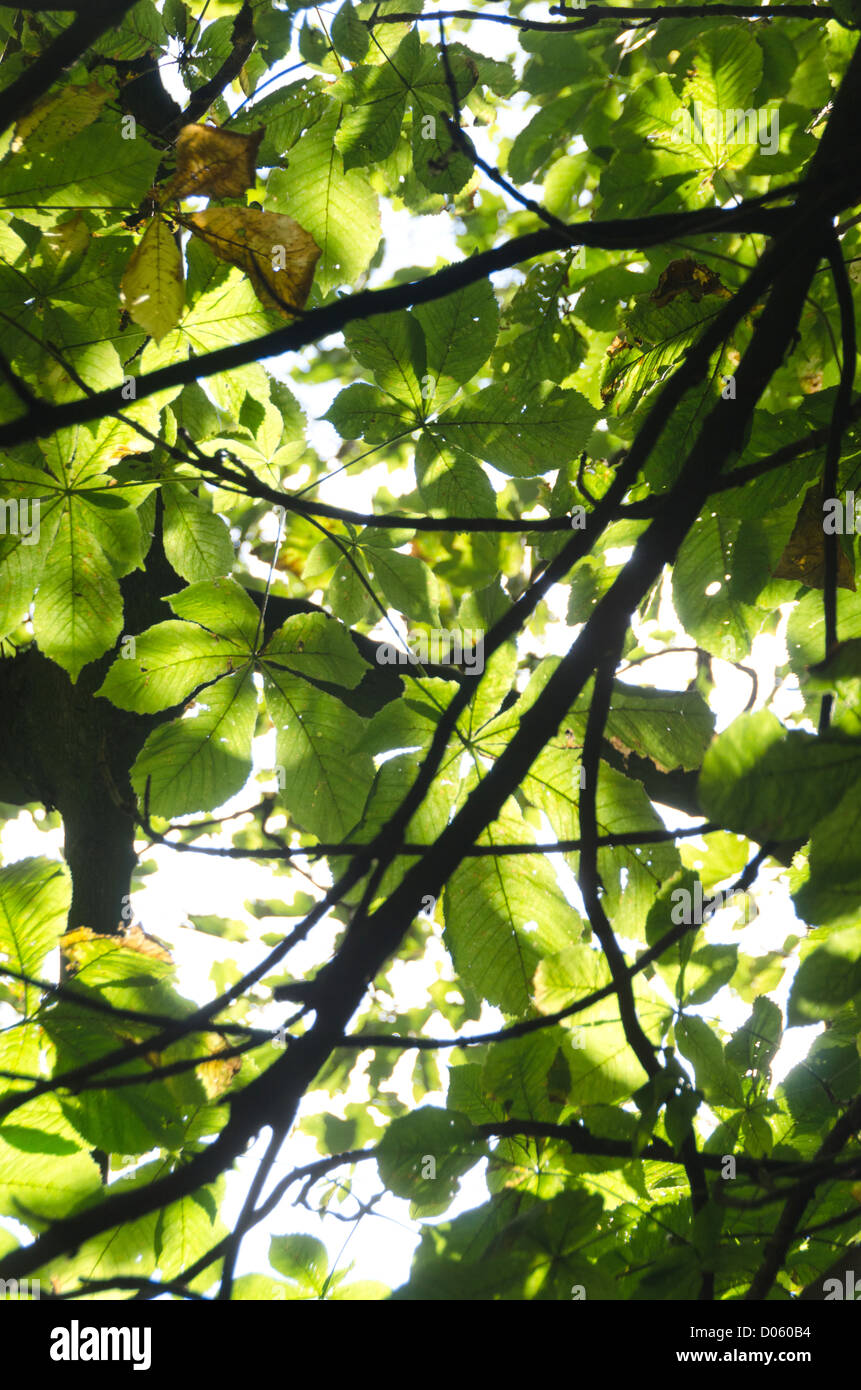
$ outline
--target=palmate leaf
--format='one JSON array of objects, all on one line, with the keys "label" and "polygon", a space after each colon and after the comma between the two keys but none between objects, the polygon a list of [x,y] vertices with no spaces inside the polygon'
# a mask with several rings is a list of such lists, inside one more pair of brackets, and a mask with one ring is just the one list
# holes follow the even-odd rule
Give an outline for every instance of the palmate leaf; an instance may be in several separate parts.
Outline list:
[{"label": "palmate leaf", "polygon": [[152,813],[167,817],[214,809],[240,790],[251,772],[251,745],[257,714],[257,699],[249,668],[241,672],[223,678],[200,693],[194,707],[181,718],[155,729],[148,737],[132,769],[131,782],[142,803],[148,795]]},{"label": "palmate leaf", "polygon": [[[183,359],[191,353],[199,354],[261,335],[272,327],[272,320],[261,304],[250,281],[234,268],[223,281],[218,280],[206,287],[186,310],[176,327],[165,335],[159,343],[149,342],[144,349],[141,359],[141,370],[147,372]],[[181,388],[175,388],[170,395],[178,395]]]},{"label": "palmate leaf", "polygon": [[[472,166],[462,152],[454,150],[442,116],[450,108],[451,98],[437,49],[421,43],[415,28],[402,39],[392,60],[379,66],[358,65],[342,75],[333,88],[333,95],[345,103],[346,112],[334,140],[344,159],[345,170],[384,159],[394,151],[402,127],[408,97],[412,107],[412,151],[415,170],[425,186],[436,191],[458,192],[471,176]],[[452,78],[460,96],[466,95],[476,78],[464,56],[455,51],[449,57]]]},{"label": "palmate leaf", "polygon": [[377,197],[365,175],[356,169],[345,169],[342,156],[334,143],[338,114],[334,112],[317,123],[303,139],[292,156],[287,173],[277,170],[269,177],[267,199],[273,210],[290,216],[312,237],[322,254],[315,273],[321,292],[327,293],[338,284],[353,284],[366,269],[379,243],[380,225]]},{"label": "palmate leaf", "polygon": [[698,786],[699,798],[706,814],[760,842],[806,838],[861,776],[861,740],[833,735],[816,737],[805,732],[787,732],[774,715],[766,710],[740,716],[716,739],[706,754]]},{"label": "palmate leaf", "polygon": [[360,383],[349,386],[339,393],[329,410],[323,418],[331,422],[344,439],[363,437],[368,443],[377,443],[408,433],[420,425],[422,419],[413,408],[392,397],[388,397],[374,387]]},{"label": "palmate leaf", "polygon": [[755,37],[741,26],[709,27],[703,34],[699,35],[685,52],[686,66],[690,73],[685,86],[685,97],[699,100],[704,106],[722,111],[749,106],[761,78],[763,62],[761,49]]},{"label": "palmate leaf", "polygon": [[[542,956],[560,951],[579,936],[583,924],[567,902],[547,860],[539,855],[516,855],[496,859],[481,857],[465,861],[453,874],[444,892],[445,940],[458,973],[487,1000],[510,1014],[523,1014],[531,1004],[533,975]],[[535,835],[510,806],[478,843],[529,843]]]},{"label": "palmate leaf", "polygon": [[[475,1136],[472,1124],[463,1115],[426,1105],[408,1115],[395,1119],[388,1127],[377,1149],[377,1159],[381,1181],[395,1195],[411,1199],[411,1213],[428,1216],[438,1215],[447,1210],[458,1190],[460,1177],[485,1156],[486,1146]],[[416,1159],[419,1154],[432,1154],[435,1160],[433,1176],[428,1176],[421,1161]]]},{"label": "palmate leaf", "polygon": [[250,652],[258,635],[260,624],[259,611],[245,589],[235,579],[219,577],[211,581],[202,581],[188,586],[167,599],[177,616],[187,621],[197,623],[224,638],[236,648],[237,654]]},{"label": "palmate leaf", "polygon": [[266,706],[276,728],[276,754],[278,766],[284,769],[283,801],[298,825],[321,837],[343,839],[360,820],[375,771],[369,754],[355,752],[365,728],[365,722],[334,697],[312,687],[307,682],[267,662],[264,672]]},{"label": "palmate leaf", "polygon": [[610,348],[601,389],[602,399],[619,411],[626,411],[634,404],[639,394],[665,375],[669,367],[678,361],[695,339],[701,326],[715,316],[722,305],[710,294],[698,301],[684,293],[660,307],[648,297],[637,305],[626,318],[621,331]]},{"label": "palmate leaf", "polygon": [[445,443],[466,451],[514,477],[531,477],[558,466],[561,459],[582,449],[597,418],[597,412],[581,394],[573,390],[560,390],[549,383],[523,384],[518,380],[509,385],[492,385],[454,405],[434,421],[433,430]]},{"label": "palmate leaf", "polygon": [[[326,1092],[301,1125],[327,1162],[310,1194],[323,1211],[374,1179],[349,1151],[378,1152],[381,1178],[425,1227],[401,1300],[691,1299],[740,1300],[776,1245],[779,1180],[758,1163],[813,1158],[861,1089],[860,885],[854,831],[861,808],[861,595],[840,587],[834,631],[814,522],[841,371],[840,302],[823,261],[788,331],[784,290],[808,262],[769,256],[787,207],[753,208],[752,199],[804,185],[813,152],[845,122],[857,34],[817,18],[667,15],[627,37],[599,23],[541,31],[494,24],[500,60],[485,57],[479,22],[445,38],[397,17],[403,0],[339,0],[331,18],[260,0],[140,0],[9,124],[0,146],[0,429],[17,442],[0,457],[0,795],[47,799],[2,836],[0,965],[53,979],[60,930],[64,988],[48,992],[1,975],[0,1066],[10,1103],[41,1079],[136,1040],[147,1049],[113,1085],[99,1072],[0,1117],[0,1207],[34,1235],[69,1214],[84,1237],[33,1272],[62,1297],[103,1297],[80,1279],[161,1280],[180,1277],[225,1238],[225,1185],[211,1140],[228,1122],[277,1120],[277,1084],[241,1105],[223,1103],[291,1051],[291,1086]],[[207,937],[215,994],[239,981],[241,942],[259,963],[374,840],[390,849],[341,898],[284,978],[262,979],[218,1019],[259,1026],[269,990],[308,1009],[275,1039],[231,1060],[214,1031],[155,1046],[135,1012],[183,1023],[194,1006],[174,992],[171,952],[126,920],[128,894],[150,933],[162,931],[143,860],[133,878],[131,792],[153,818],[218,813],[236,807],[257,812],[172,831],[193,851],[201,834],[250,857],[244,907],[188,902],[189,922]],[[630,1044],[599,935],[580,918],[579,852],[505,853],[580,834],[580,813],[593,789],[598,834],[635,840],[598,849],[599,901],[628,964],[671,929],[676,888],[728,889],[762,846],[777,937],[766,950],[730,912],[630,978],[659,1075],[652,1085]],[[324,1229],[298,1235],[288,1222],[232,1290],[239,1300],[380,1299],[387,1290],[347,1274]],[[524,617],[479,678],[376,666],[381,604],[418,632],[481,630]],[[861,1230],[852,1184],[823,1181],[806,1206],[767,1299],[796,1296]],[[5,90],[32,83],[68,21],[0,6]],[[746,312],[664,419],[660,391],[751,273],[762,281]],[[692,1132],[719,1188],[717,1156],[742,1155],[732,1200],[694,1213],[685,1163],[642,1158],[642,1144],[668,1143],[677,1161]],[[606,650],[621,652],[599,745],[596,789],[580,785],[594,665]],[[624,468],[624,509],[551,586],[550,564]],[[841,160],[819,170],[852,278],[861,247]],[[441,720],[460,690],[466,699],[426,792],[394,839],[385,829],[416,785]],[[723,727],[751,692],[746,675],[787,631],[789,665],[759,683],[754,715]],[[589,1010],[503,1041],[471,1043],[507,1018],[538,1025],[597,989],[608,994]],[[77,419],[112,390],[116,416],[37,438],[43,403]],[[777,1086],[783,988],[789,1023],[819,1035]],[[723,476],[685,475],[707,497],[695,522],[677,482],[692,450],[704,446]],[[847,420],[834,494],[861,493],[857,420]],[[112,1192],[146,1204],[169,1176],[171,1203],[88,1236],[111,1215]],[[576,681],[543,722],[534,707],[577,642]],[[406,520],[396,529],[318,515],[320,502]],[[16,534],[12,503],[40,499],[38,539]],[[707,837],[672,838],[676,809],[720,825]],[[574,246],[539,227],[521,192],[570,226]],[[298,309],[282,341],[306,346],[264,361],[261,341]],[[194,1278],[191,1294],[218,1297],[219,1258]],[[307,424],[287,378],[342,437]],[[579,1128],[612,1142],[613,1155],[578,1153]],[[688,690],[670,652],[702,649]],[[467,142],[514,186],[507,193],[471,161]],[[748,1022],[727,1043],[726,1010],[742,1000]],[[214,477],[221,450],[239,464],[238,485]],[[70,898],[57,837],[60,813],[76,891]],[[164,71],[178,55],[194,113]],[[91,1149],[110,1148],[110,1183],[102,1185]],[[19,1237],[0,1231],[0,1280]],[[858,561],[855,533],[845,533],[841,574]],[[164,366],[176,384],[137,402]],[[463,844],[444,833],[467,803]],[[45,832],[45,860],[19,838]],[[74,1005],[74,990],[122,1016]],[[228,861],[215,859],[209,879],[231,881]],[[295,35],[304,67],[284,74]],[[337,1010],[356,1013],[347,1048]],[[444,1217],[460,1182],[463,1216]],[[696,235],[676,215],[701,209]]]},{"label": "palmate leaf", "polygon": [[268,667],[285,666],[293,673],[315,680],[326,681],[352,689],[358,685],[369,668],[367,663],[359,654],[345,627],[325,614],[299,614],[287,620],[273,635],[267,644],[263,655]]},{"label": "palmate leaf", "polygon": [[[676,767],[691,769],[700,767],[714,730],[714,716],[699,691],[664,691],[615,681],[605,736],[625,755],[631,752],[651,758],[664,772]],[[585,735],[584,716],[588,714],[591,685],[578,700],[571,715],[579,715],[577,727],[580,737]]]},{"label": "palmate leaf", "polygon": [[[835,799],[834,809],[822,817],[814,827],[810,846],[809,877],[792,896],[796,910],[805,921],[812,923],[854,923],[861,915],[861,870],[857,849],[857,817],[861,801],[861,777],[851,784],[843,796]],[[849,953],[837,945],[834,936],[825,949],[841,957]],[[851,988],[844,998],[849,998],[855,991]]]},{"label": "palmate leaf", "polygon": [[[645,1080],[645,1073],[627,1042],[620,1019],[618,1001],[611,996],[562,1022],[574,1045],[565,1047],[565,1060],[570,1077],[569,1102],[577,1106],[610,1103],[630,1096]],[[581,944],[575,944],[543,959],[538,966],[535,978],[535,1004],[542,1014],[554,1013],[609,984],[611,977],[606,961],[600,952]],[[647,1035],[656,1042],[662,1037],[671,1016],[671,1009],[643,981],[635,981],[634,988],[638,1016]]]},{"label": "palmate leaf", "polygon": [[674,602],[681,621],[692,637],[715,656],[731,660],[742,660],[767,616],[749,601],[768,579],[769,552],[764,536],[736,519],[712,514],[700,517],[681,547],[673,573]]},{"label": "palmate leaf", "polygon": [[423,409],[423,385],[426,369],[426,349],[422,329],[416,316],[404,312],[379,316],[347,326],[344,335],[346,346],[362,367],[371,372],[380,388],[420,414]]},{"label": "palmate leaf", "polygon": [[417,307],[412,314],[422,327],[426,349],[426,370],[430,380],[425,396],[426,411],[437,410],[449,400],[460,386],[471,380],[487,360],[493,348],[499,330],[499,310],[495,294],[487,281],[480,281],[456,293]]},{"label": "palmate leaf", "polygon": [[71,138],[92,123],[98,116],[105,104],[114,94],[110,87],[92,80],[88,85],[69,86],[58,92],[49,94],[34,105],[31,110],[16,122],[11,149],[14,154],[22,153],[29,158],[42,153]]},{"label": "palmate leaf", "polygon": [[98,1195],[100,1186],[98,1166],[85,1151],[74,1152],[25,1151],[9,1142],[0,1134],[0,1212],[32,1226],[40,1227],[46,1219],[60,1219],[81,1202]]}]

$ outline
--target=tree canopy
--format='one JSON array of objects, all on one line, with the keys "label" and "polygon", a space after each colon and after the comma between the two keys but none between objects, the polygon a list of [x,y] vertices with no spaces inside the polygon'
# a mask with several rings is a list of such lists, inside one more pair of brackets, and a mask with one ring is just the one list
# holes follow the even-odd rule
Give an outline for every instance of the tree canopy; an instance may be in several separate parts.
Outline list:
[{"label": "tree canopy", "polygon": [[[5,822],[64,832],[64,850],[11,857],[0,870],[0,1275],[77,1299],[725,1300],[827,1299],[852,1265],[861,1223],[861,862],[853,841],[861,793],[861,624],[854,491],[861,495],[861,405],[855,391],[861,69],[859,0],[822,4],[522,5],[434,11],[392,0],[320,8],[289,0],[80,0],[63,10],[0,3],[0,808]],[[206,1003],[192,1002],[157,926],[134,909],[157,852],[271,867],[271,896],[249,901],[243,919],[192,918],[222,948]],[[376,1168],[377,1189],[406,1200],[420,1242],[402,1287],[351,1279],[290,1222],[294,1198],[360,1220],[370,1209],[350,1188]],[[270,1136],[235,1223],[224,1220],[226,1174],[260,1133]],[[779,945],[752,946],[763,882],[778,885]],[[243,1237],[264,1222],[273,1230],[269,1269],[237,1270]],[[771,1067],[784,1039],[814,1024],[808,1053],[777,1080]],[[272,1179],[296,1132],[315,1138],[319,1158]],[[452,1216],[462,1178],[484,1164],[481,1204]],[[769,690],[766,639],[785,642]],[[325,434],[307,404],[328,390]],[[392,1075],[409,1056],[409,1100]],[[404,263],[406,226],[422,264]]]}]

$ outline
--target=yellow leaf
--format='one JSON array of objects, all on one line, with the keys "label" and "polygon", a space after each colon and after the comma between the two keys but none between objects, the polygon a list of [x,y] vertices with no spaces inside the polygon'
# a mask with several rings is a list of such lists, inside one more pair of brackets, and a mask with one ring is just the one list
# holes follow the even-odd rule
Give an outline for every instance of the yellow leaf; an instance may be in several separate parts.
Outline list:
[{"label": "yellow leaf", "polygon": [[68,140],[92,123],[113,93],[93,80],[86,86],[68,86],[58,93],[46,96],[17,122],[11,146],[13,154],[26,150],[27,156],[33,156]]},{"label": "yellow leaf", "polygon": [[[823,528],[820,490],[817,485],[809,490],[798,514],[794,529],[774,573],[775,578],[798,580],[810,588],[823,589],[825,573],[825,537]],[[855,590],[854,565],[842,548],[838,546],[837,587]]]},{"label": "yellow leaf", "polygon": [[262,304],[287,316],[304,306],[310,291],[315,266],[322,252],[313,238],[289,216],[245,208],[211,208],[183,219],[183,223],[210,246],[217,256],[244,271],[249,277]]},{"label": "yellow leaf", "polygon": [[184,284],[182,256],[173,236],[160,218],[155,218],[149,225],[142,239],[130,258],[120,284],[120,302],[135,321],[157,342],[177,324],[184,306]]},{"label": "yellow leaf", "polygon": [[265,127],[248,136],[226,131],[210,125],[188,124],[181,130],[176,147],[177,171],[164,192],[164,199],[179,199],[190,196],[240,197],[255,182],[257,153]]},{"label": "yellow leaf", "polygon": [[241,1069],[241,1058],[236,1056],[225,1058],[219,1056],[219,1052],[225,1049],[224,1039],[219,1034],[207,1034],[204,1042],[211,1054],[211,1060],[202,1063],[196,1068],[196,1072],[202,1083],[210,1100],[216,1100],[227,1091],[233,1079]]},{"label": "yellow leaf", "polygon": [[57,223],[43,233],[44,238],[55,256],[60,260],[68,255],[78,253],[86,249],[91,237],[90,231],[80,212],[76,212],[73,216]]},{"label": "yellow leaf", "polygon": [[[137,924],[123,927],[122,931],[111,935],[101,934],[83,926],[66,932],[61,938],[59,943],[68,973],[72,974],[99,957],[125,950],[173,965],[173,958],[163,943],[148,934]],[[96,946],[102,947],[99,951],[94,950]]]}]

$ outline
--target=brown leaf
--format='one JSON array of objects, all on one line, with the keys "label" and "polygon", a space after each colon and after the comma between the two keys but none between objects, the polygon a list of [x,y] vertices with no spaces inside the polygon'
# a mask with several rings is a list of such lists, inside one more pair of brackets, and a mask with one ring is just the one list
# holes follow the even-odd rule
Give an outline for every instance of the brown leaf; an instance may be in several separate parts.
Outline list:
[{"label": "brown leaf", "polygon": [[729,292],[723,285],[719,277],[706,266],[690,258],[681,258],[671,262],[660,275],[657,288],[651,293],[650,298],[658,307],[663,307],[682,292],[687,291],[696,303],[706,294],[712,294],[728,298]]},{"label": "brown leaf", "polygon": [[[774,572],[774,577],[800,581],[810,588],[823,589],[825,572],[825,539],[820,491],[817,485],[808,491],[797,518],[793,532]],[[842,548],[838,546],[838,563],[837,586],[855,591],[854,565]]]},{"label": "brown leaf", "polygon": [[183,224],[208,244],[218,257],[238,267],[248,275],[262,304],[287,316],[304,306],[311,288],[315,266],[322,252],[313,238],[289,216],[246,208],[210,208],[183,219]]},{"label": "brown leaf", "polygon": [[173,964],[173,959],[169,951],[163,942],[145,932],[138,923],[133,923],[124,927],[121,936],[123,945],[145,956]]},{"label": "brown leaf", "polygon": [[239,197],[255,183],[257,151],[263,138],[265,127],[249,135],[228,132],[212,125],[188,124],[181,130],[176,147],[177,171],[162,195],[164,200],[196,196]]}]

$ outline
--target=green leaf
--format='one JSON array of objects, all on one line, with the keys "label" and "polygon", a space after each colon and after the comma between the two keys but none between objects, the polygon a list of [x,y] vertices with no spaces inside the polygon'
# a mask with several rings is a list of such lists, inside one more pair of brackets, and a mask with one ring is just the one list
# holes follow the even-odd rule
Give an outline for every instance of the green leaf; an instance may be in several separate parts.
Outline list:
[{"label": "green leaf", "polygon": [[456,404],[435,421],[433,429],[446,443],[470,453],[513,477],[529,477],[558,466],[561,459],[582,449],[597,417],[597,412],[582,395],[572,390],[560,390],[545,382],[527,389],[516,381],[510,386],[492,385]]},{"label": "green leaf", "polygon": [[269,1247],[269,1262],[276,1271],[318,1296],[322,1291],[328,1268],[328,1256],[326,1248],[322,1241],[307,1235],[271,1236]]},{"label": "green leaf", "polygon": [[315,689],[304,680],[266,664],[264,675],[267,708],[276,728],[276,754],[278,766],[284,769],[283,801],[298,825],[322,838],[337,840],[346,837],[361,817],[375,771],[370,756],[355,751],[364,731],[365,722],[334,697]]},{"label": "green leaf", "polygon": [[726,1060],[742,1074],[755,1072],[768,1077],[770,1066],[780,1044],[783,1028],[781,1010],[769,999],[761,997],[754,1001],[753,1010],[748,1020],[732,1036],[725,1048]]},{"label": "green leaf", "polygon": [[242,788],[251,772],[251,741],[257,716],[257,698],[248,669],[236,675],[227,676],[200,693],[192,709],[178,719],[157,728],[149,735],[132,769],[131,782],[142,804],[148,788],[151,813],[169,818],[190,813],[214,810]]},{"label": "green leaf", "polygon": [[352,689],[358,685],[369,668],[368,664],[359,654],[346,628],[340,623],[324,614],[300,614],[288,619],[273,635],[263,653],[266,662],[286,666],[291,672],[313,680],[325,681]]},{"label": "green leaf", "polygon": [[699,519],[681,547],[673,573],[673,600],[682,623],[691,636],[714,655],[729,660],[743,660],[766,615],[744,600],[752,590],[745,582],[754,570],[762,585],[768,577],[768,549],[756,535],[744,537],[740,535],[744,523],[717,515]]},{"label": "green leaf", "polygon": [[485,1147],[475,1136],[473,1125],[466,1117],[450,1111],[427,1106],[392,1121],[377,1148],[377,1160],[381,1181],[397,1196],[410,1199],[412,1215],[436,1216],[447,1209],[457,1192],[460,1178],[485,1155]]},{"label": "green leaf", "polygon": [[683,1056],[693,1063],[697,1086],[708,1103],[728,1107],[734,1107],[743,1103],[740,1081],[737,1073],[725,1059],[723,1047],[717,1037],[703,1020],[694,1016],[686,1016],[677,1021],[674,1027],[677,1045]]},{"label": "green leaf", "polygon": [[686,54],[691,70],[686,82],[685,97],[701,101],[704,106],[724,112],[732,108],[748,107],[762,75],[762,52],[753,34],[743,27],[734,25],[709,28],[697,38]]},{"label": "green leaf", "polygon": [[[632,752],[651,759],[663,772],[678,767],[692,769],[700,767],[713,733],[714,716],[698,691],[665,691],[643,687],[637,687],[618,681],[614,683],[606,735],[623,756]],[[581,698],[576,708],[588,709],[588,703]]]},{"label": "green leaf", "polygon": [[[467,860],[456,869],[444,891],[445,939],[458,973],[485,998],[509,1014],[524,1014],[531,1002],[533,976],[542,956],[560,951],[579,937],[583,925],[567,902],[547,860],[539,855],[516,855],[495,859],[482,857]],[[534,833],[510,805],[491,830],[483,833],[478,843],[510,842],[524,844],[535,839]]]},{"label": "green leaf", "polygon": [[46,208],[76,208],[80,206],[104,208],[135,208],[142,200],[152,185],[161,154],[144,139],[127,140],[122,137],[121,112],[107,110],[99,120],[62,144],[28,159],[22,154],[0,164],[0,198],[6,207],[28,208],[35,202]]},{"label": "green leaf", "polygon": [[439,588],[432,571],[424,561],[413,555],[406,555],[392,549],[366,546],[363,551],[372,568],[374,579],[388,605],[412,619],[435,626],[439,625]]},{"label": "green leaf", "polygon": [[825,813],[825,804],[813,829],[809,861],[810,877],[793,893],[796,911],[807,921],[813,923],[854,922],[861,913],[861,866],[859,862],[857,844],[857,827],[861,796],[861,779],[855,781],[840,799],[837,793],[828,804],[836,803],[830,813]]},{"label": "green leaf", "polygon": [[[570,1078],[569,1103],[579,1108],[586,1105],[607,1104],[630,1097],[645,1081],[645,1073],[628,1045],[620,1019],[618,1005],[611,992],[608,997],[565,1019],[563,1026],[571,1039],[571,1045],[565,1047],[565,1058]],[[577,944],[541,961],[535,977],[535,1003],[542,1014],[555,1013],[612,984],[609,969],[603,956],[588,946]],[[670,1010],[641,980],[634,985],[638,1016],[645,1031],[655,1044],[662,1038],[670,1016]]]},{"label": "green leaf", "polygon": [[861,925],[855,925],[840,931],[830,931],[823,944],[812,949],[814,942],[805,943],[807,949],[802,951],[802,960],[793,980],[788,1007],[788,1026],[803,1026],[825,1019],[832,1019],[848,1003],[861,993]]},{"label": "green leaf", "polygon": [[239,652],[246,654],[252,649],[258,634],[260,619],[259,611],[245,589],[232,578],[217,578],[211,581],[203,581],[190,585],[167,599],[172,609],[180,618],[199,624],[222,637],[235,646]]},{"label": "green leaf", "polygon": [[354,63],[360,63],[365,56],[370,45],[370,38],[368,30],[362,23],[350,0],[344,0],[331,26],[332,41],[338,51]]},{"label": "green leaf", "polygon": [[404,312],[380,315],[348,325],[343,334],[346,346],[363,368],[371,372],[380,388],[413,409],[418,414],[422,414],[422,381],[425,371],[425,348],[422,330],[415,317]]},{"label": "green leaf", "polygon": [[209,506],[191,490],[176,484],[164,484],[162,490],[165,509],[163,529],[163,541],[166,555],[172,567],[183,579],[193,583],[229,573],[234,563],[234,550],[228,529],[223,520],[214,514]]},{"label": "green leaf", "polygon": [[354,284],[367,268],[379,242],[380,224],[377,198],[366,176],[356,169],[346,169],[341,154],[333,142],[337,126],[337,110],[314,125],[292,154],[288,173],[277,170],[269,177],[268,198],[274,211],[287,213],[315,240],[322,253],[315,272],[315,280],[324,295],[337,286]]},{"label": "green leaf", "polygon": [[134,639],[135,655],[122,653],[113,664],[97,693],[121,708],[144,714],[152,713],[183,702],[194,690],[229,672],[232,648],[218,635],[184,622],[169,620],[149,629]]},{"label": "green leaf", "polygon": [[339,393],[329,410],[323,418],[331,422],[344,439],[363,437],[370,443],[382,442],[411,431],[419,425],[420,419],[414,410],[397,400],[386,397],[374,387],[362,384],[354,384]]},{"label": "green leaf", "polygon": [[75,508],[62,515],[38,592],[34,622],[34,631],[42,652],[66,670],[74,683],[85,665],[103,655],[115,642],[122,630],[123,605],[119,585],[108,559],[86,522],[82,509]]},{"label": "green leaf", "polygon": [[713,743],[704,759],[697,792],[706,816],[759,842],[806,837],[861,773],[861,741],[786,731],[773,714],[764,710],[739,716]]},{"label": "green leaf", "polygon": [[424,333],[427,354],[426,363],[432,393],[427,399],[427,410],[440,409],[455,393],[459,387],[473,378],[490,356],[497,336],[499,324],[499,310],[492,286],[486,281],[480,281],[456,293],[417,307],[413,312]]},{"label": "green leaf", "polygon": [[[65,920],[70,898],[70,884],[65,866],[46,858],[30,857],[0,869],[0,952],[12,968],[27,975],[39,976],[47,955],[56,945],[65,928]],[[22,984],[15,987],[21,990],[26,1004],[31,987]]]}]

